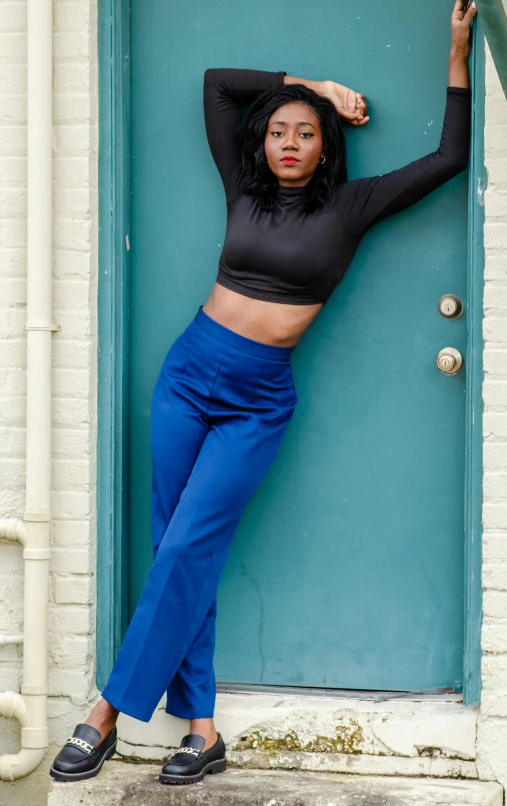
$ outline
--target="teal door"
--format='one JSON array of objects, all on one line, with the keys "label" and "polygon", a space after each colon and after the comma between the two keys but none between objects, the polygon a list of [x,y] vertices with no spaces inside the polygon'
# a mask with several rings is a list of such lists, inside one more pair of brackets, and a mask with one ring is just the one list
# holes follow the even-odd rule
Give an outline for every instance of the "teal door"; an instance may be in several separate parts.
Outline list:
[{"label": "teal door", "polygon": [[[463,679],[465,372],[445,377],[434,364],[439,349],[454,345],[466,357],[466,313],[456,320],[444,320],[436,306],[443,293],[456,293],[466,305],[467,175],[463,173],[411,208],[370,229],[343,280],[295,350],[293,363],[299,403],[274,467],[246,509],[222,578],[218,600],[216,675],[220,682],[358,689],[404,690],[461,689]],[[225,229],[225,205],[221,184],[206,143],[202,107],[202,79],[206,67],[228,66],[275,70],[315,79],[331,78],[367,94],[372,121],[363,129],[346,128],[350,178],[385,173],[437,148],[444,113],[451,1],[422,3],[327,0],[243,4],[232,0],[177,2],[131,0],[132,218],[130,580],[130,613],[136,605],[151,562],[149,412],[154,383],[168,348],[208,296],[214,282]]]}]

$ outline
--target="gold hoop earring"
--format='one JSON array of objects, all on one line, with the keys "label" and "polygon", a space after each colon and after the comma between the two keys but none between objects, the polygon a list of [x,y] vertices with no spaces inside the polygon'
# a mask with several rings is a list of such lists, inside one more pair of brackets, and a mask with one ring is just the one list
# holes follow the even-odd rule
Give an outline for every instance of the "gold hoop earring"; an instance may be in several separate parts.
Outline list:
[{"label": "gold hoop earring", "polygon": [[264,154],[262,158],[261,157],[261,162],[265,164],[268,164],[269,161],[266,159],[264,159],[264,155],[265,156]]},{"label": "gold hoop earring", "polygon": [[319,157],[318,164],[324,164],[326,161],[326,157],[323,155],[322,154],[320,159]]}]

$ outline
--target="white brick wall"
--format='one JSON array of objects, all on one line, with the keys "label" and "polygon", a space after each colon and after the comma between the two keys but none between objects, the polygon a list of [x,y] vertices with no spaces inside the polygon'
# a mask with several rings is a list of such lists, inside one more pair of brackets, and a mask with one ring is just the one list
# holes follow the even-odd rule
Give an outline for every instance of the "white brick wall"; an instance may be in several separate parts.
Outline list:
[{"label": "white brick wall", "polygon": [[[49,619],[49,722],[52,747],[38,771],[27,779],[12,784],[0,783],[0,806],[42,806],[46,801],[49,763],[76,723],[85,717],[95,690],[95,605],[95,516],[97,229],[97,12],[95,0],[54,0],[54,75],[53,179],[54,251],[53,320],[63,328],[53,336],[53,377],[52,550]],[[2,1],[0,11],[0,201],[4,213],[0,228],[0,517],[22,517],[24,508],[25,420],[26,216],[26,0]],[[22,629],[22,564],[20,547],[2,542],[0,568],[0,632],[15,632]],[[18,690],[21,670],[19,649],[11,646],[0,649],[0,690]],[[0,754],[19,750],[19,725],[0,718]]]},{"label": "white brick wall", "polygon": [[480,777],[497,779],[507,788],[507,104],[488,49],[487,48],[485,156],[488,179],[488,187],[485,194],[485,280],[483,332],[485,344],[484,355],[484,425],[483,584],[484,588],[482,646],[482,699],[478,733],[478,768]]},{"label": "white brick wall", "polygon": [[[63,329],[53,336],[53,515],[51,575],[49,668],[50,691],[49,716],[52,747],[40,769],[29,778],[13,784],[0,783],[0,806],[43,806],[49,781],[47,770],[52,757],[77,722],[84,718],[96,693],[94,683],[95,564],[97,215],[97,105],[96,0],[54,0],[54,319]],[[486,155],[489,183],[486,193],[486,238],[484,430],[484,560],[483,699],[478,737],[480,776],[507,781],[507,106],[488,52],[487,66]],[[24,509],[26,256],[26,0],[0,3],[0,202],[4,211],[0,229],[0,516],[21,517]],[[21,630],[22,568],[20,547],[2,542],[0,569],[0,632]],[[0,649],[0,690],[19,688],[20,650],[11,646]],[[19,731],[17,724],[0,718],[0,752],[17,752]]]}]

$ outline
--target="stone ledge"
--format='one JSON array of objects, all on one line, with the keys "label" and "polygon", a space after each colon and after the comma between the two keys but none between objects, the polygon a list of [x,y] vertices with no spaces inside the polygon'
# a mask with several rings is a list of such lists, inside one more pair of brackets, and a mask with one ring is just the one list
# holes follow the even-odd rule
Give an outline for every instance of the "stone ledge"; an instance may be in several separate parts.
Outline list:
[{"label": "stone ledge", "polygon": [[48,806],[160,806],[194,806],[251,806],[356,806],[361,803],[370,806],[503,806],[503,788],[498,783],[447,779],[368,776],[280,771],[229,769],[218,775],[207,775],[201,783],[183,786],[163,785],[157,780],[161,765],[127,764],[119,761],[106,762],[99,776],[87,781],[72,783],[53,783],[48,800]]}]

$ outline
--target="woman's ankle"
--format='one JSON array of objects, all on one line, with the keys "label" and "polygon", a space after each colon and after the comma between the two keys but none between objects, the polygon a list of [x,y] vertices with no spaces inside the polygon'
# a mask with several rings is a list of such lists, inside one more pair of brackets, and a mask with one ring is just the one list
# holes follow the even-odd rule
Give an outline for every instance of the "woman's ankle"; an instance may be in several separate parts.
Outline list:
[{"label": "woman's ankle", "polygon": [[206,741],[204,749],[205,750],[209,749],[217,741],[218,735],[214,723],[213,718],[202,718],[200,719],[190,720],[190,733],[195,733],[202,736]]},{"label": "woman's ankle", "polygon": [[86,724],[90,725],[99,731],[101,735],[101,741],[108,735],[116,724],[119,713],[112,705],[102,698],[94,707],[86,720]]}]

